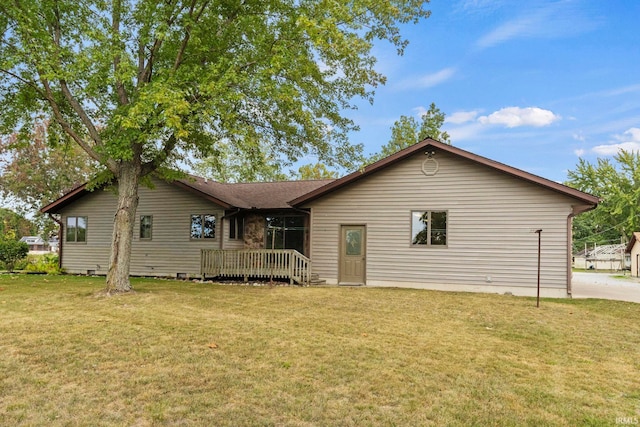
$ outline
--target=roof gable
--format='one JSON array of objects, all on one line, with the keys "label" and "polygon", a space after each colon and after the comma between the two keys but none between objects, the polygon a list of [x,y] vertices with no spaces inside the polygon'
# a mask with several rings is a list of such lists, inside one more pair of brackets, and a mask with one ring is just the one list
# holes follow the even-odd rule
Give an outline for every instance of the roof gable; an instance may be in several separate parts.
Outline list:
[{"label": "roof gable", "polygon": [[317,199],[397,163],[422,151],[440,150],[487,167],[499,173],[509,175],[572,198],[585,206],[583,210],[587,210],[596,206],[599,201],[597,197],[547,179],[472,153],[450,145],[428,138],[420,142],[367,166],[362,169],[331,182],[315,190],[294,199],[289,202],[292,206],[299,206]]}]

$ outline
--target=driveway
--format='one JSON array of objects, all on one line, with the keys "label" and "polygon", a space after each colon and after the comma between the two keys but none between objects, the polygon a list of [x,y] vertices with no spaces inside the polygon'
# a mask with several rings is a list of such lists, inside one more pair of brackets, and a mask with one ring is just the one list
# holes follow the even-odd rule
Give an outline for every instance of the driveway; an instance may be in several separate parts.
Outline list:
[{"label": "driveway", "polygon": [[573,290],[572,294],[573,298],[594,298],[627,301],[640,303],[640,282],[637,278],[628,276],[621,278],[617,274],[590,272],[573,272],[572,288]]}]

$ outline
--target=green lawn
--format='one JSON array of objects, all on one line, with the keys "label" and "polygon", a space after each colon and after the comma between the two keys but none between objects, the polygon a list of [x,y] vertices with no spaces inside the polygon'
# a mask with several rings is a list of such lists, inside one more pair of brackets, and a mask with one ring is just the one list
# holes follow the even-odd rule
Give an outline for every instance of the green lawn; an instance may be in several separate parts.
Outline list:
[{"label": "green lawn", "polygon": [[134,294],[114,297],[98,296],[105,279],[64,276],[33,276],[1,274],[0,283],[0,425],[114,425],[118,426],[179,425],[288,425],[301,426],[354,425],[500,425],[614,425],[640,419],[640,304],[595,300],[544,300],[538,310],[534,299],[482,294],[452,293],[400,289],[225,286],[187,282],[143,279],[133,281]]}]

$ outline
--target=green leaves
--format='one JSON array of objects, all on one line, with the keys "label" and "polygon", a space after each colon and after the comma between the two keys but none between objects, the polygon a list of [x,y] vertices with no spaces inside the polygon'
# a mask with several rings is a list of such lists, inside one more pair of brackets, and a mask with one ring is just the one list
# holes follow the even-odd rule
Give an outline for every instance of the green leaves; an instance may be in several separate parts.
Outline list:
[{"label": "green leaves", "polygon": [[242,141],[243,147],[241,148],[228,142],[221,142],[217,144],[215,150],[206,158],[196,164],[195,169],[199,175],[213,179],[220,182],[237,182],[278,181],[288,179],[282,169],[282,163],[269,152],[266,147],[260,145],[259,140],[246,139]]},{"label": "green leaves", "polygon": [[67,135],[61,134],[61,130],[55,124],[51,125],[45,122],[38,122],[31,133],[15,134],[0,140],[0,196],[11,196],[20,201],[22,206],[32,211],[36,211],[46,204],[62,196],[65,192],[87,180],[96,170],[96,165],[77,145],[70,141]]},{"label": "green leaves", "polygon": [[627,239],[632,232],[640,230],[640,153],[622,150],[611,159],[598,159],[596,165],[580,159],[576,169],[568,172],[568,184],[578,189],[595,195],[601,198],[601,202],[596,210],[579,216],[574,219],[574,239],[578,249],[586,243],[615,243],[620,241],[620,235]]},{"label": "green leaves", "polygon": [[[352,2],[273,0],[260,2],[182,1],[158,2],[154,0],[120,1],[37,0],[4,5],[0,13],[4,30],[0,58],[0,98],[9,108],[8,118],[0,120],[6,133],[34,112],[53,118],[92,156],[116,173],[119,162],[137,161],[149,164],[144,173],[175,160],[176,148],[204,155],[222,140],[234,144],[246,138],[258,138],[292,161],[311,152],[329,158],[350,151],[346,134],[357,127],[340,113],[355,96],[370,98],[374,87],[384,82],[384,77],[375,71],[371,50],[374,39],[386,39],[401,51],[407,42],[400,37],[399,25],[429,16],[424,1],[389,1],[357,0]],[[35,97],[37,104],[25,101]]]},{"label": "green leaves", "polygon": [[420,123],[414,116],[401,116],[394,124],[391,129],[392,133],[391,140],[383,147],[381,152],[369,158],[368,163],[373,163],[425,139],[429,137],[438,141],[450,144],[450,139],[448,133],[440,130],[445,120],[445,115],[440,109],[436,107],[435,103],[431,103],[429,110],[421,114]]},{"label": "green leaves", "polygon": [[26,257],[29,251],[28,245],[24,242],[9,239],[9,240],[0,239],[0,263],[4,264],[4,265],[9,272],[12,272],[15,266],[16,262]]},{"label": "green leaves", "polygon": [[298,170],[297,179],[304,180],[314,180],[335,179],[339,177],[338,173],[336,171],[330,170],[322,163],[317,163],[315,164],[310,164],[301,166]]}]

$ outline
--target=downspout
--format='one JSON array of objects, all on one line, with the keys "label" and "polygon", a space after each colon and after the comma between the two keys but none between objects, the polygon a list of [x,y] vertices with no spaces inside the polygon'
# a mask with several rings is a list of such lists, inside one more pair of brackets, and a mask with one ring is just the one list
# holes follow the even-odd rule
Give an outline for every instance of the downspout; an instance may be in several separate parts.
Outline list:
[{"label": "downspout", "polygon": [[58,244],[59,242],[58,249],[58,270],[62,270],[63,247],[63,225],[62,221],[59,220],[52,215],[54,214],[48,213],[48,216],[55,222],[59,225],[58,238]]}]

